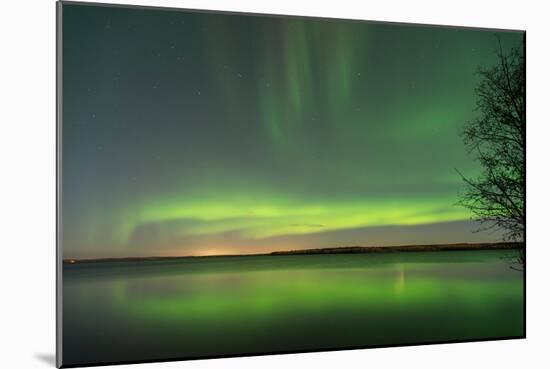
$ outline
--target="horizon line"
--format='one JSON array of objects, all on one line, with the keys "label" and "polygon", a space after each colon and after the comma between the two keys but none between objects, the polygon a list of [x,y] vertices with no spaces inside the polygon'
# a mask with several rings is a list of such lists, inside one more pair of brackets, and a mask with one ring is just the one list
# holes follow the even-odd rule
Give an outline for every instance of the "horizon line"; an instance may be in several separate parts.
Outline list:
[{"label": "horizon line", "polygon": [[422,244],[405,244],[381,246],[341,246],[318,248],[295,249],[285,250],[275,250],[267,252],[253,253],[229,254],[186,255],[180,255],[162,256],[158,255],[142,256],[114,257],[86,258],[62,258],[63,264],[70,264],[96,262],[137,261],[178,259],[187,258],[231,257],[246,256],[267,256],[300,255],[323,254],[339,253],[337,251],[347,251],[359,253],[379,252],[384,250],[391,251],[456,251],[472,249],[476,250],[489,249],[496,249],[515,248],[523,242],[519,242],[505,241],[496,241],[494,242],[478,242],[472,243],[468,242],[446,243]]}]

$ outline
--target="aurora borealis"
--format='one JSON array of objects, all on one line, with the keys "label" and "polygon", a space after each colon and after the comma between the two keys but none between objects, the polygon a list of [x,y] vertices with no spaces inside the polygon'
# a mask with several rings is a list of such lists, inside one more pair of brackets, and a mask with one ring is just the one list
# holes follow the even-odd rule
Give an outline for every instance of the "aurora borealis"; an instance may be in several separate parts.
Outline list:
[{"label": "aurora borealis", "polygon": [[63,21],[62,202],[63,258],[72,258],[253,253],[316,247],[491,241],[499,237],[494,233],[476,233],[468,212],[456,204],[462,183],[457,171],[474,176],[479,170],[473,156],[468,155],[459,135],[465,123],[475,116],[473,91],[478,82],[476,68],[495,64],[498,35],[504,48],[520,46],[523,33],[317,19],[219,14],[64,4]]}]

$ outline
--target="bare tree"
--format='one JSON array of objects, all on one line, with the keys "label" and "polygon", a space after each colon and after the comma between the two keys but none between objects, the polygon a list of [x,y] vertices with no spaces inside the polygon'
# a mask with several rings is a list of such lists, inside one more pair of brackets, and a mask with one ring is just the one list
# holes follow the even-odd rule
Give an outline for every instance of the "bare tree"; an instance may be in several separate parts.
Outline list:
[{"label": "bare tree", "polygon": [[482,167],[481,175],[476,178],[467,178],[459,172],[466,184],[466,189],[461,195],[459,203],[473,212],[474,218],[482,223],[482,229],[498,228],[504,231],[504,240],[520,245],[517,262],[524,264],[525,216],[525,155],[526,135],[525,90],[525,64],[523,48],[513,49],[505,55],[499,40],[498,64],[489,69],[479,69],[481,81],[476,89],[478,118],[468,123],[463,132],[464,141],[470,153],[475,154]]}]

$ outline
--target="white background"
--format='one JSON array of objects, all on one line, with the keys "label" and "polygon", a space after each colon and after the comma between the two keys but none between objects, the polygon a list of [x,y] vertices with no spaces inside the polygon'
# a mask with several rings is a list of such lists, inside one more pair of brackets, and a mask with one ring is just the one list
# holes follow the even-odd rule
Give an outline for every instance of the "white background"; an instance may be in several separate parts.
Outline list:
[{"label": "white background", "polygon": [[[548,22],[550,13],[544,9],[544,1],[467,0],[453,1],[394,0],[360,1],[341,0],[329,2],[297,0],[210,0],[130,1],[135,4],[345,18],[519,29],[527,29],[528,163],[528,234],[527,339],[523,340],[363,350],[149,364],[143,364],[135,368],[289,368],[315,367],[386,368],[492,368],[549,367],[548,353],[550,332],[549,317],[550,245],[547,228],[548,210],[549,128],[548,107],[550,103]],[[0,118],[0,241],[2,262],[0,266],[0,368],[28,368],[53,367],[55,347],[55,99],[55,4],[53,0],[11,0],[2,3],[0,28]]]}]

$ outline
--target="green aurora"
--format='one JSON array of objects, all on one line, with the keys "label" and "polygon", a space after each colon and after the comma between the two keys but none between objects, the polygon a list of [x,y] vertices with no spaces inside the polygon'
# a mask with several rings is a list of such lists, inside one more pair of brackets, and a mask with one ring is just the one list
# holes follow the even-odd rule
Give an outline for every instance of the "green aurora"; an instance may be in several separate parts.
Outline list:
[{"label": "green aurora", "polygon": [[455,204],[462,184],[455,169],[472,176],[480,171],[473,157],[468,155],[459,135],[464,124],[475,116],[473,91],[478,82],[477,68],[493,66],[499,37],[505,49],[522,45],[523,33],[302,18],[254,16],[88,6],[64,4],[63,9],[62,213],[64,258],[253,253],[313,247],[489,241],[497,239],[499,234],[476,233],[468,212]]}]

